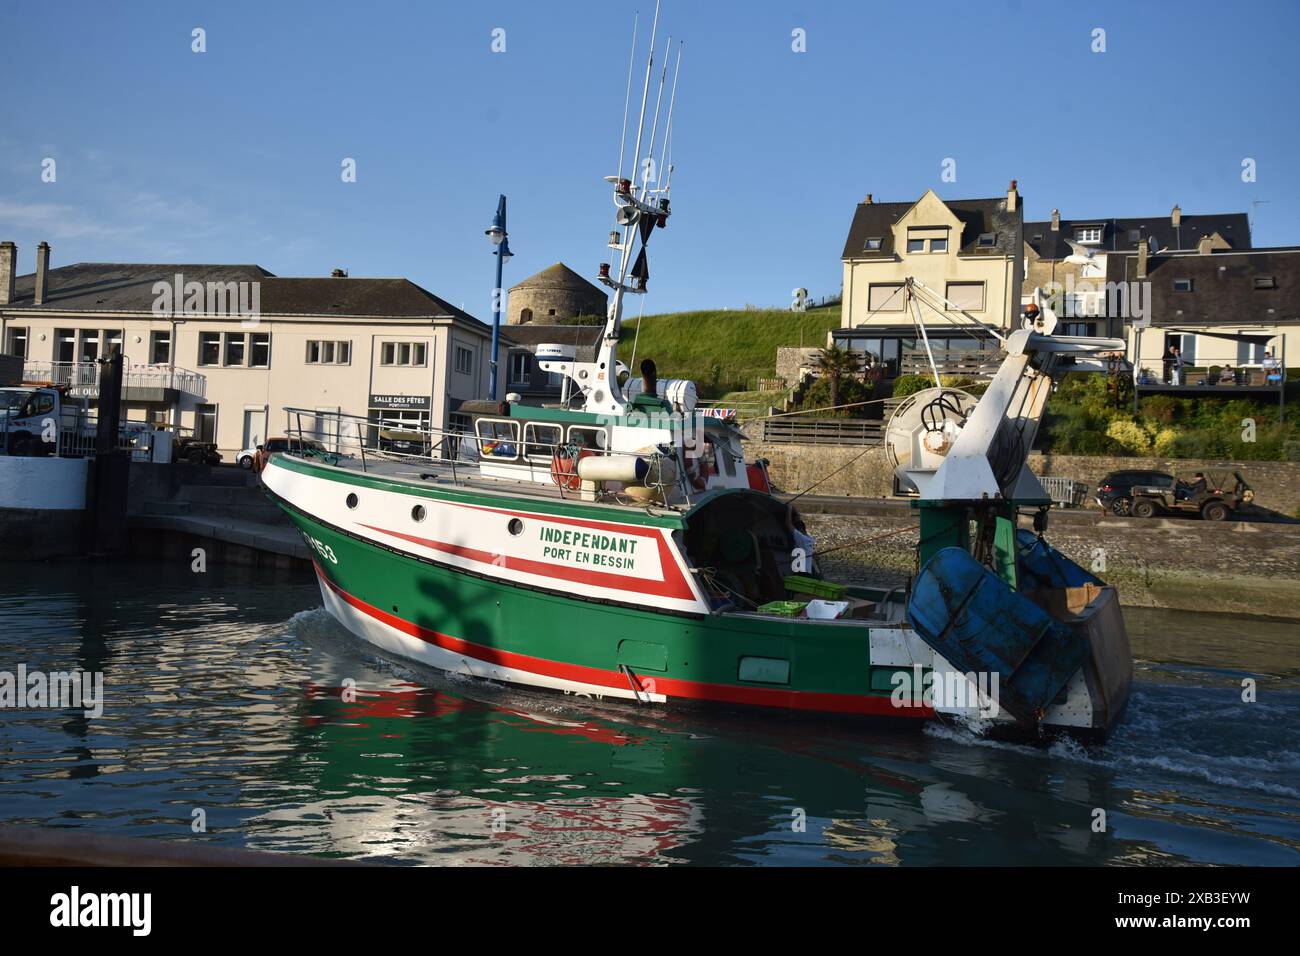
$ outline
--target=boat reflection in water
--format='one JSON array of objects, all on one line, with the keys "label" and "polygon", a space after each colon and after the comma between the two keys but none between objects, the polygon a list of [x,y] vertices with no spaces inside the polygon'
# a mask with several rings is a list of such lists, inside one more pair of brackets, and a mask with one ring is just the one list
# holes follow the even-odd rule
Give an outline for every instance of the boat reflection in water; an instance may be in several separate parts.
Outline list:
[{"label": "boat reflection in water", "polygon": [[[638,711],[630,705],[558,700],[530,692],[424,672],[413,675],[401,661],[373,660],[374,668],[349,663],[304,685],[290,753],[272,776],[292,778],[309,800],[268,810],[247,822],[253,847],[405,862],[480,864],[656,864],[758,861],[770,856],[783,862],[994,863],[1025,854],[1006,845],[1033,839],[1042,858],[1104,859],[1116,851],[1088,828],[1085,807],[1119,801],[1105,780],[1083,773],[1066,783],[1072,800],[1043,800],[1048,775],[1060,780],[1060,769],[1045,765],[1021,798],[1024,813],[1004,807],[1008,789],[998,766],[1006,754],[906,731],[865,738],[859,728],[737,715]],[[916,763],[916,750],[938,748],[934,767]],[[951,839],[965,845],[960,862],[953,859]],[[313,627],[333,628],[328,619],[311,621]]]}]

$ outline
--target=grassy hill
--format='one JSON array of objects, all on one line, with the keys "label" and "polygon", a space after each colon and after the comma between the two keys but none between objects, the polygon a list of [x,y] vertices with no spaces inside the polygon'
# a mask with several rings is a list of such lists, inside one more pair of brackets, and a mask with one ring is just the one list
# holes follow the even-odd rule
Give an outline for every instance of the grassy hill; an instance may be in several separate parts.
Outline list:
[{"label": "grassy hill", "polygon": [[[636,362],[648,357],[655,360],[661,378],[692,378],[704,398],[717,398],[729,392],[755,389],[758,378],[769,378],[775,375],[776,349],[782,346],[822,347],[826,344],[828,330],[839,327],[841,312],[839,304],[799,313],[782,310],[721,310],[674,313],[644,317],[636,350]],[[618,357],[630,364],[639,321],[634,318],[623,323]]]}]

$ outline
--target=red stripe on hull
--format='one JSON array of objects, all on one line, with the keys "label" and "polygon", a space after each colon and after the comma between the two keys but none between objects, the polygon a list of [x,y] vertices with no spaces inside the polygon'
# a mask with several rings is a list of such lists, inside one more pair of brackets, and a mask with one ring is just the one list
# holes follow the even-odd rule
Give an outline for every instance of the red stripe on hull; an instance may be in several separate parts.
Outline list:
[{"label": "red stripe on hull", "polygon": [[[665,579],[661,581],[606,572],[592,571],[521,558],[516,558],[365,524],[360,525],[365,528],[434,550],[498,567],[566,581],[628,592],[693,602],[696,598],[661,536],[635,533],[638,538],[652,538],[658,546],[660,563]],[[572,522],[567,519],[546,518],[550,521],[591,525],[591,522]]]},{"label": "red stripe on hull", "polygon": [[[793,691],[714,684],[655,676],[641,681],[640,690],[679,698],[791,710],[926,719],[934,717],[933,709],[926,707],[896,707],[889,696],[841,694]],[[554,661],[481,645],[425,628],[378,608],[347,592],[329,579],[317,564],[317,573],[330,589],[355,609],[399,631],[440,648],[488,663],[558,679],[617,689],[628,689],[628,677],[623,672]]]}]

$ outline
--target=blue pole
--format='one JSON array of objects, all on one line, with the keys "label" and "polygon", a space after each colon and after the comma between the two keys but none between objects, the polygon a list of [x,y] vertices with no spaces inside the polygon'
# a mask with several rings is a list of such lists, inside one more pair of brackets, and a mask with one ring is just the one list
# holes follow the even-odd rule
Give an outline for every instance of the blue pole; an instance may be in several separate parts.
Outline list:
[{"label": "blue pole", "polygon": [[506,195],[500,195],[497,212],[493,219],[491,228],[485,232],[492,239],[494,246],[494,253],[497,257],[496,274],[496,282],[493,294],[493,313],[492,340],[490,364],[489,400],[497,400],[498,369],[501,307],[503,295],[502,282],[504,260],[512,255],[509,249],[506,225]]},{"label": "blue pole", "polygon": [[504,258],[501,254],[501,248],[499,245],[493,254],[497,257],[496,270],[496,283],[494,289],[494,302],[489,390],[489,399],[497,400],[498,364],[500,329],[500,310],[502,294],[503,266]]}]

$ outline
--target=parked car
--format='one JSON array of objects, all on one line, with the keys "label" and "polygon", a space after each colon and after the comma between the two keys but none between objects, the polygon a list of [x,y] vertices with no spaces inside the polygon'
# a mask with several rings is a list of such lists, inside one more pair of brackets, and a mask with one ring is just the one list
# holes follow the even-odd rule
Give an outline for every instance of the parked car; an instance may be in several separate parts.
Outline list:
[{"label": "parked car", "polygon": [[1131,512],[1136,517],[1151,517],[1161,514],[1181,513],[1198,514],[1205,520],[1222,521],[1253,501],[1254,493],[1241,474],[1235,471],[1206,471],[1204,475],[1204,487],[1200,487],[1198,480],[1175,480],[1173,486],[1133,486]]},{"label": "parked car", "polygon": [[1117,516],[1126,516],[1130,514],[1134,486],[1172,489],[1175,482],[1174,475],[1152,470],[1123,470],[1110,473],[1101,479],[1098,486],[1095,499],[1101,508]]},{"label": "parked car", "polygon": [[[292,446],[296,448],[301,447],[305,449],[325,453],[327,450],[321,442],[311,439],[302,439],[279,436],[268,439],[264,444],[267,454],[287,451]],[[240,451],[237,457],[237,461],[241,468],[250,469],[257,451],[257,447],[251,447]]]}]

